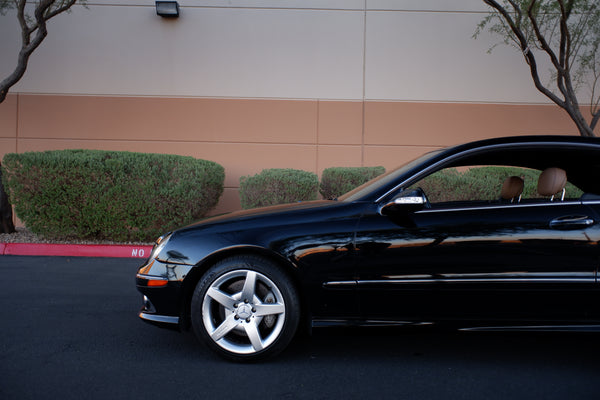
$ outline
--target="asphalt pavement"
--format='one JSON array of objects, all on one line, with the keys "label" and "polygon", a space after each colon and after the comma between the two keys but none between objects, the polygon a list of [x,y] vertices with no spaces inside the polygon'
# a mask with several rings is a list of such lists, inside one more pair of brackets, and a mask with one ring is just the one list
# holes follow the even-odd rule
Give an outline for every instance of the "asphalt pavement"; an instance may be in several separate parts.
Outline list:
[{"label": "asphalt pavement", "polygon": [[191,334],[168,331],[145,324],[136,317],[142,301],[135,288],[134,278],[140,259],[0,256],[0,399],[162,399],[171,397],[197,399],[326,399],[330,398],[463,399],[599,399],[597,382],[600,377],[600,348],[597,334],[485,333],[465,333],[415,329],[320,329],[310,338],[296,340],[288,350],[270,362],[245,365],[222,361],[196,342]]}]

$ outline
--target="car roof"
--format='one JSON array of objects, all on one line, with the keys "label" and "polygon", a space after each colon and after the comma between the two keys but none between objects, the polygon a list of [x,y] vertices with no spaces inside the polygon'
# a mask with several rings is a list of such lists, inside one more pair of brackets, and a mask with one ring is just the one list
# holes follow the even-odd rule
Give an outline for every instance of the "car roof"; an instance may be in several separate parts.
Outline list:
[{"label": "car roof", "polygon": [[455,165],[482,164],[517,165],[541,170],[550,167],[563,167],[584,166],[597,161],[593,159],[583,158],[582,155],[600,155],[600,138],[594,138],[570,136],[522,136],[491,139],[473,142],[448,148],[439,155],[442,159],[455,157]]},{"label": "car roof", "polygon": [[450,147],[448,148],[465,147],[480,147],[488,144],[492,145],[497,144],[526,143],[558,143],[569,142],[577,144],[587,144],[596,145],[600,144],[600,138],[596,137],[587,137],[571,135],[521,135],[517,136],[510,136],[490,138],[472,141]]}]

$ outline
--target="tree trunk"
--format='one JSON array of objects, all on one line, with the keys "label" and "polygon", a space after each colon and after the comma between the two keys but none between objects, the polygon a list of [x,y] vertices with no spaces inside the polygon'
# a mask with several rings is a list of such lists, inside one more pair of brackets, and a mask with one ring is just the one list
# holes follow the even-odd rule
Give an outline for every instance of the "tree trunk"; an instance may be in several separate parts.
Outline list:
[{"label": "tree trunk", "polygon": [[15,229],[12,218],[12,207],[9,202],[8,197],[4,189],[2,182],[2,172],[0,169],[0,233],[11,233],[15,232]]}]

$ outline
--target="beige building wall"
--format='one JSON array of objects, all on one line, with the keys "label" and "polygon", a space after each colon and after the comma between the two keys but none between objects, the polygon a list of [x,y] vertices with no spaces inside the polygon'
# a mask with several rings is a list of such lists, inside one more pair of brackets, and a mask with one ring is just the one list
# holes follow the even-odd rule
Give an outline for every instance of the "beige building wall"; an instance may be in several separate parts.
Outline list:
[{"label": "beige building wall", "polygon": [[[180,0],[181,17],[171,21],[156,16],[153,0],[97,0],[50,21],[48,38],[32,57],[27,73],[0,107],[0,157],[6,153],[71,148],[89,148],[182,154],[217,161],[226,168],[226,191],[216,213],[239,208],[238,184],[240,176],[256,173],[265,168],[288,167],[317,172],[332,166],[382,165],[390,169],[429,150],[474,139],[520,134],[578,134],[566,114],[536,92],[521,56],[512,49],[500,47],[490,55],[485,52],[494,42],[492,38],[470,38],[487,10],[480,0]],[[12,70],[18,50],[19,33],[14,15],[0,16],[0,54],[15,54],[0,60],[0,78]]]}]

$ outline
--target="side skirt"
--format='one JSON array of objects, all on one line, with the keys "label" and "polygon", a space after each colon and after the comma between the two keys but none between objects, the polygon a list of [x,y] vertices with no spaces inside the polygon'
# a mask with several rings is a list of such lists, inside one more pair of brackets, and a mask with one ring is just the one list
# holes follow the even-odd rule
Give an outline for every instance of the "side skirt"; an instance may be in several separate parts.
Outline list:
[{"label": "side skirt", "polygon": [[537,325],[535,326],[501,326],[479,327],[460,328],[459,331],[489,331],[493,332],[502,331],[541,332],[600,332],[600,325]]}]

